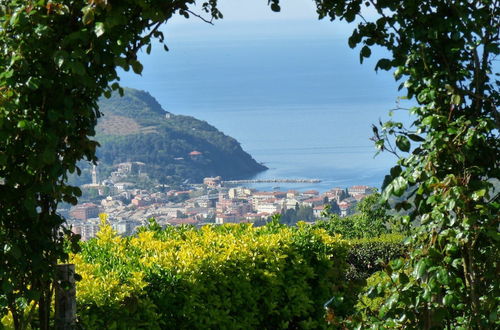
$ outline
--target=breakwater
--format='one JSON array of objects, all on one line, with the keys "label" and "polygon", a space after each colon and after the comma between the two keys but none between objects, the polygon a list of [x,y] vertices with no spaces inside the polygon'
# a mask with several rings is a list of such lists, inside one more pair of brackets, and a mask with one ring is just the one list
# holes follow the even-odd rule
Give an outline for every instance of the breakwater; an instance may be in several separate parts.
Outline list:
[{"label": "breakwater", "polygon": [[319,179],[259,179],[255,180],[234,180],[222,181],[222,184],[227,185],[249,184],[258,183],[319,183],[322,181]]}]

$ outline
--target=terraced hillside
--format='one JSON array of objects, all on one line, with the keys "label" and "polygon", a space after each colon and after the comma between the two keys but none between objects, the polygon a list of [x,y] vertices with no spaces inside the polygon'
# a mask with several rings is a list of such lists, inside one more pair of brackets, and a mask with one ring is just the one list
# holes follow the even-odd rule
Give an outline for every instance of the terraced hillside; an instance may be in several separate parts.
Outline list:
[{"label": "terraced hillside", "polygon": [[165,111],[157,101],[147,92],[127,88],[123,97],[115,94],[109,99],[101,99],[99,103],[100,109],[104,115],[99,121],[97,128],[97,139],[102,146],[98,150],[99,159],[104,167],[110,167],[121,162],[132,161],[139,161],[147,164],[147,170],[150,175],[161,182],[176,180],[189,180],[193,182],[200,182],[203,177],[219,175],[226,179],[247,178],[267,168],[258,163],[247,153],[242,149],[238,141],[224,134],[206,122],[189,116],[175,115]]}]

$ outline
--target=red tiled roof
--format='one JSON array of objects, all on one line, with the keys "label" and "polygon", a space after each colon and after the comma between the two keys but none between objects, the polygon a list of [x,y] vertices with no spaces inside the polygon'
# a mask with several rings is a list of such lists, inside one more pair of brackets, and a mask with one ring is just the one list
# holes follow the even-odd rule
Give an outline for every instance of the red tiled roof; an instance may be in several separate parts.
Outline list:
[{"label": "red tiled roof", "polygon": [[315,195],[319,194],[319,192],[315,190],[307,190],[309,191],[305,191],[304,194],[315,194]]}]

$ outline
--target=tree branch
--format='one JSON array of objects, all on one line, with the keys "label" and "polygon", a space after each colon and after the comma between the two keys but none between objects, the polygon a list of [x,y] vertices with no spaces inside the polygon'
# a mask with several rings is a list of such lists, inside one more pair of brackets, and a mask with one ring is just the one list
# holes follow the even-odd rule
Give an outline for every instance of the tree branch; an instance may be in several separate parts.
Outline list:
[{"label": "tree branch", "polygon": [[193,12],[192,11],[188,9],[189,10],[184,10],[188,13],[200,19],[204,22],[209,24],[214,25],[213,22],[213,17],[209,20],[208,20],[202,16]]}]

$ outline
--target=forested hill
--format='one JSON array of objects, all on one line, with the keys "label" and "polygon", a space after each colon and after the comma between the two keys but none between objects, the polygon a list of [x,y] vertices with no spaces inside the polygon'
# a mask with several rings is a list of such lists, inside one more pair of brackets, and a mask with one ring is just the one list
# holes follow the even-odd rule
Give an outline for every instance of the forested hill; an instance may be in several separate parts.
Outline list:
[{"label": "forested hill", "polygon": [[101,145],[97,153],[101,163],[105,167],[128,161],[139,161],[147,164],[147,170],[151,177],[155,178],[162,182],[168,182],[173,179],[180,180],[188,179],[192,182],[200,182],[204,177],[219,175],[226,179],[246,178],[267,168],[256,162],[249,154],[244,151],[235,139],[224,134],[206,122],[189,116],[175,115],[165,111],[157,101],[147,92],[126,88],[123,98],[117,92],[109,99],[102,98],[99,102],[99,106],[104,115],[99,120],[97,128],[97,139]]}]

